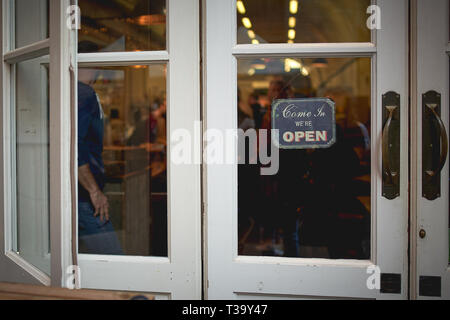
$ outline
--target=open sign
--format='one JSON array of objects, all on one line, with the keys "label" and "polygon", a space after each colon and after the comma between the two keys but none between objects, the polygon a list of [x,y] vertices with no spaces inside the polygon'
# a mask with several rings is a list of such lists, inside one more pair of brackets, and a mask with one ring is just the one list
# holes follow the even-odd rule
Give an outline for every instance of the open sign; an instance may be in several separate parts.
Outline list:
[{"label": "open sign", "polygon": [[327,98],[307,98],[305,99],[281,99],[273,101],[272,110],[272,129],[278,130],[278,134],[272,134],[273,143],[282,149],[299,149],[322,148],[330,148],[336,141],[335,103],[331,100]]}]

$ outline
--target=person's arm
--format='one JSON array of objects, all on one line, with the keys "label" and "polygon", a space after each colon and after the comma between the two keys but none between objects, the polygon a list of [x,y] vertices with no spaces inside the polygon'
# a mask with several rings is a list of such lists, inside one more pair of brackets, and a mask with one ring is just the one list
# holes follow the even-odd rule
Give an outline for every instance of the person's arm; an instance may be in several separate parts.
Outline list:
[{"label": "person's arm", "polygon": [[[104,219],[109,220],[109,208],[107,199],[100,189],[89,167],[89,144],[87,139],[89,134],[89,128],[92,122],[93,116],[91,111],[93,108],[86,107],[86,105],[91,106],[98,103],[94,94],[90,94],[89,98],[82,99],[84,105],[79,106],[78,113],[78,178],[79,182],[88,192],[95,211],[94,216],[100,215],[101,222]],[[79,104],[81,100],[79,98]]]},{"label": "person's arm", "polygon": [[95,211],[94,216],[100,215],[100,220],[104,222],[104,219],[109,222],[109,206],[107,197],[103,193],[98,186],[92,173],[89,167],[89,164],[86,164],[78,167],[78,179],[80,183],[89,193],[91,201],[93,205]]}]

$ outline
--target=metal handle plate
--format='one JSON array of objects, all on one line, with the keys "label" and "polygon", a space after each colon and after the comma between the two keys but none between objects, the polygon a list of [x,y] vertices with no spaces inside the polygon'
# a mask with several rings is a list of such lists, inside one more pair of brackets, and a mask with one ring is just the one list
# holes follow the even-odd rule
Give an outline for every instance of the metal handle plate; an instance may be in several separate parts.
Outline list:
[{"label": "metal handle plate", "polygon": [[422,193],[423,197],[431,201],[441,197],[441,172],[447,160],[448,148],[448,138],[446,129],[441,117],[441,95],[435,91],[429,91],[422,95]]},{"label": "metal handle plate", "polygon": [[397,92],[390,91],[383,95],[382,99],[383,113],[383,119],[384,125],[382,135],[382,174],[383,178],[382,191],[382,195],[387,199],[392,200],[400,196],[400,96]]}]

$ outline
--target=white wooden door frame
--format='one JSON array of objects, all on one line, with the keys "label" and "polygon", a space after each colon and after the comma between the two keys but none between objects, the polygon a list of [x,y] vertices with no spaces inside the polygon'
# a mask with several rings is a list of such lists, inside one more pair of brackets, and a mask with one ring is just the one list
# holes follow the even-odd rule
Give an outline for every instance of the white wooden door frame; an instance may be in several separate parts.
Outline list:
[{"label": "white wooden door frame", "polygon": [[[413,37],[414,43],[411,67],[413,71],[412,84],[412,111],[411,116],[412,140],[412,188],[411,217],[412,221],[411,230],[411,299],[428,299],[429,297],[419,296],[419,280],[421,276],[428,276],[441,277],[441,287],[442,299],[450,299],[450,283],[448,218],[449,206],[449,163],[448,159],[441,173],[441,197],[432,201],[426,200],[422,195],[422,94],[432,90],[441,93],[441,117],[449,133],[449,56],[450,52],[449,29],[449,4],[447,0],[435,0],[430,6],[430,1],[420,0],[413,0],[412,5]],[[426,237],[422,240],[418,235],[421,229],[426,230]]]},{"label": "white wooden door frame", "polygon": [[[78,62],[79,66],[132,65],[159,63],[167,63],[167,96],[168,130],[167,134],[168,154],[168,257],[137,257],[131,256],[79,255],[79,263],[81,270],[81,288],[142,291],[149,292],[162,299],[202,299],[201,247],[201,195],[200,164],[175,165],[171,160],[171,142],[172,133],[178,129],[186,130],[195,138],[196,122],[200,122],[200,56],[199,31],[200,15],[199,0],[167,0],[167,50],[146,52],[102,53],[78,54]],[[195,159],[200,158],[200,148],[194,148],[192,152]],[[194,146],[201,141],[192,141]]]},{"label": "white wooden door frame", "polygon": [[[168,47],[165,51],[88,54],[75,55],[77,45],[76,33],[67,27],[67,9],[73,2],[66,0],[50,0],[50,38],[16,50],[10,50],[10,22],[9,0],[2,0],[2,52],[1,77],[2,127],[0,143],[1,151],[0,176],[2,180],[0,197],[0,249],[0,281],[31,283],[64,287],[67,267],[71,265],[71,177],[70,165],[73,158],[71,151],[70,77],[69,68],[71,64],[76,69],[76,58],[83,65],[130,65],[160,63],[168,63],[167,89],[168,105],[168,143],[174,130],[186,129],[195,137],[196,121],[200,121],[199,80],[200,76],[199,19],[199,2],[195,0],[167,0],[167,22]],[[11,64],[50,53],[50,172],[50,195],[51,277],[46,275],[11,250],[11,197],[12,193],[10,180],[11,162],[8,156],[11,145],[10,122],[11,96],[9,88]],[[201,195],[200,164],[174,165],[169,155],[168,162],[168,258],[146,257],[80,255],[81,287],[117,290],[128,290],[152,292],[161,298],[184,299],[200,299],[202,293],[201,276]],[[193,152],[200,152],[200,148],[194,148]],[[194,159],[200,158],[200,154],[195,154]],[[168,155],[171,150],[169,142]]]},{"label": "white wooden door frame", "polygon": [[[207,93],[205,100],[206,129],[218,129],[223,131],[237,127],[237,78],[236,57],[255,56],[265,56],[312,57],[316,56],[335,57],[364,56],[372,57],[373,90],[372,95],[372,243],[372,261],[338,261],[315,259],[297,259],[237,256],[237,165],[205,165],[206,235],[206,263],[205,272],[207,280],[206,299],[271,298],[333,297],[362,298],[406,299],[408,295],[407,229],[408,225],[408,157],[404,155],[401,160],[401,197],[390,202],[381,196],[381,95],[392,90],[401,94],[401,155],[408,154],[408,42],[408,0],[381,0],[376,2],[382,9],[382,29],[373,32],[373,43],[343,44],[276,44],[236,45],[236,1],[209,0],[205,2],[205,35],[206,47],[204,52],[205,70],[205,89]],[[382,294],[376,290],[369,290],[366,285],[367,277],[366,268],[373,264],[378,265],[383,273],[401,274],[401,295]]]},{"label": "white wooden door frame", "polygon": [[[70,149],[67,141],[70,141],[70,103],[69,70],[70,30],[66,26],[66,9],[69,5],[69,0],[50,0],[49,33],[49,38],[17,49],[12,49],[11,43],[12,23],[10,0],[2,0],[1,11],[1,50],[2,54],[1,73],[1,119],[2,127],[0,141],[1,150],[0,171],[1,182],[0,193],[0,260],[0,281],[41,284],[45,285],[62,286],[64,282],[64,271],[71,263],[70,248],[71,240],[65,236],[70,230],[70,208],[71,204],[70,183]],[[12,95],[10,90],[11,76],[11,66],[15,63],[46,55],[50,53],[50,104],[49,109],[50,121],[50,222],[51,272],[49,276],[28,262],[12,250],[12,200],[13,193],[11,181],[11,169],[13,165],[9,156],[13,139],[10,122],[12,109]]]}]

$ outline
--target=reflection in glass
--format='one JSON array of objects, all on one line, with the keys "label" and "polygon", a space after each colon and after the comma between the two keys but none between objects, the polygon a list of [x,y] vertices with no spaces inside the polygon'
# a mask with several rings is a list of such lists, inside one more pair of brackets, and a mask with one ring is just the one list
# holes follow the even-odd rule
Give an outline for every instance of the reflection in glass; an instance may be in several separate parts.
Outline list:
[{"label": "reflection in glass", "polygon": [[81,12],[81,28],[78,33],[80,46],[79,52],[100,52],[139,51],[166,50],[166,0],[134,0],[130,1],[112,0],[79,0],[78,2]]},{"label": "reflection in glass", "polygon": [[16,142],[13,146],[12,155],[15,159],[12,179],[15,184],[15,199],[13,203],[15,215],[13,213],[13,249],[17,252],[27,261],[46,273],[50,274],[49,210],[49,129],[48,70],[46,66],[48,62],[48,57],[30,60],[18,63],[15,68],[16,75],[15,92],[16,103],[15,110],[15,130]]},{"label": "reflection in glass", "polygon": [[368,18],[367,9],[371,4],[371,0],[304,0],[300,1],[286,0],[247,0],[238,2],[237,11],[237,44],[280,43],[304,43],[371,42],[371,34],[366,23]]},{"label": "reflection in glass", "polygon": [[371,58],[342,58],[286,59],[273,58],[255,59],[238,59],[238,126],[242,129],[271,129],[271,104],[274,99],[291,98],[328,97],[336,103],[337,142],[329,149],[279,150],[279,172],[273,176],[260,176],[260,165],[239,165],[238,174],[239,255],[276,256],[338,259],[370,259],[371,193],[371,144],[370,140],[371,122],[370,110],[371,88]]},{"label": "reflection in glass", "polygon": [[49,9],[48,0],[14,0],[15,18],[15,48],[19,48],[48,38],[49,33],[48,28],[48,11]]},{"label": "reflection in glass", "polygon": [[[125,67],[99,67],[79,68],[78,143],[79,191],[79,253],[149,256],[167,256],[167,191],[166,116],[166,66],[153,64],[142,66],[138,65]],[[95,198],[89,190],[89,182],[83,181],[83,176],[80,170],[87,164],[102,194],[106,197],[108,205],[109,222],[101,219],[101,215],[94,217]]]}]

